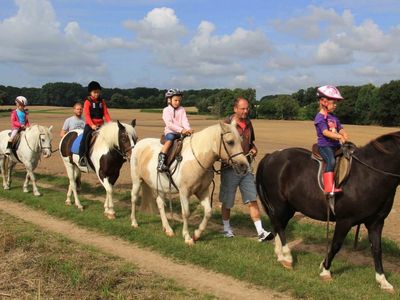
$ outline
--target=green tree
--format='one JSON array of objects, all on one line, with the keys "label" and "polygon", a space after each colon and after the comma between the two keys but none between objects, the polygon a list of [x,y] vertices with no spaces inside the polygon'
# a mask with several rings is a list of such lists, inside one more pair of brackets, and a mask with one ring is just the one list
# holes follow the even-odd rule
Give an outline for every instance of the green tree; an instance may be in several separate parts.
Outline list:
[{"label": "green tree", "polygon": [[400,126],[400,80],[396,81],[392,81],[388,83],[382,85],[379,90],[379,101],[377,107],[377,121],[381,124],[385,126]]},{"label": "green tree", "polygon": [[358,93],[355,104],[356,124],[371,124],[376,122],[377,114],[377,107],[379,103],[379,88],[378,88],[371,84],[369,84],[361,87]]}]

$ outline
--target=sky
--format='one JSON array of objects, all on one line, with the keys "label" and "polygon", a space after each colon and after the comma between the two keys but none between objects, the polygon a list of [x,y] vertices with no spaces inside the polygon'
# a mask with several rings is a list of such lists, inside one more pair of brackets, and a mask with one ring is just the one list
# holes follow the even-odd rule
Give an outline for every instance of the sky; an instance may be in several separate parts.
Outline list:
[{"label": "sky", "polygon": [[143,87],[191,89],[214,88],[256,88],[258,99],[266,95],[295,92],[301,88],[330,84],[337,85],[360,85],[370,83],[377,85],[400,79],[400,0],[323,0],[319,1],[225,0],[7,0],[0,0],[0,84],[21,87],[39,87],[48,82],[77,82],[85,86],[92,80],[97,80],[105,87],[133,88]]}]

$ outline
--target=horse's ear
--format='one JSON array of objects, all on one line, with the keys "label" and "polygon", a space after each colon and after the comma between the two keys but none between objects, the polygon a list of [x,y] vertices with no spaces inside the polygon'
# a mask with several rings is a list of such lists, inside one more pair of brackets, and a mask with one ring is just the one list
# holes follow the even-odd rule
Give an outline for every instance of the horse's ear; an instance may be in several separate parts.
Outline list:
[{"label": "horse's ear", "polygon": [[53,126],[52,124],[49,128],[49,132],[51,132],[53,127]]},{"label": "horse's ear", "polygon": [[117,120],[117,123],[120,130],[125,130],[125,127],[121,124],[119,120]]},{"label": "horse's ear", "polygon": [[220,125],[222,132],[223,133],[224,133],[228,132],[230,128],[229,124],[224,123],[226,122],[220,121]]},{"label": "horse's ear", "polygon": [[134,127],[136,126],[136,119],[133,119],[131,122],[131,126]]}]

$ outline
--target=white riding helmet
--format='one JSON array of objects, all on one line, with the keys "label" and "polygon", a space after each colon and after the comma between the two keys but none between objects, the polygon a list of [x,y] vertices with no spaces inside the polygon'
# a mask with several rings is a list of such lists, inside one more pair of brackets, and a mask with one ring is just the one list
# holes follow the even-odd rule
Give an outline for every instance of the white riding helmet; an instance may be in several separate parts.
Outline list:
[{"label": "white riding helmet", "polygon": [[27,106],[28,104],[28,99],[27,101],[26,97],[22,96],[18,96],[17,98],[16,96],[15,102],[20,104],[21,105]]},{"label": "white riding helmet", "polygon": [[182,96],[183,94],[183,92],[181,90],[177,89],[169,89],[165,94],[165,99],[172,97],[176,95],[178,95]]},{"label": "white riding helmet", "polygon": [[341,94],[339,90],[334,86],[330,85],[324,85],[326,86],[322,86],[317,89],[317,97],[320,98],[325,97],[329,99],[339,100],[343,100],[344,99]]}]

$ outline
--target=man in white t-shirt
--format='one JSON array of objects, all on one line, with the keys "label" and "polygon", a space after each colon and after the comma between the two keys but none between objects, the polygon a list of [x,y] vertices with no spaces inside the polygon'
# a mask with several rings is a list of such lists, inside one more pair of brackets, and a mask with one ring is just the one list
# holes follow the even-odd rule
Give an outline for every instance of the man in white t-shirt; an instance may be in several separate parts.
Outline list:
[{"label": "man in white t-shirt", "polygon": [[63,137],[68,131],[76,129],[84,129],[85,125],[85,121],[82,115],[83,111],[83,107],[81,103],[78,102],[73,105],[74,116],[71,117],[66,119],[64,123],[63,127],[60,133],[60,136]]}]

